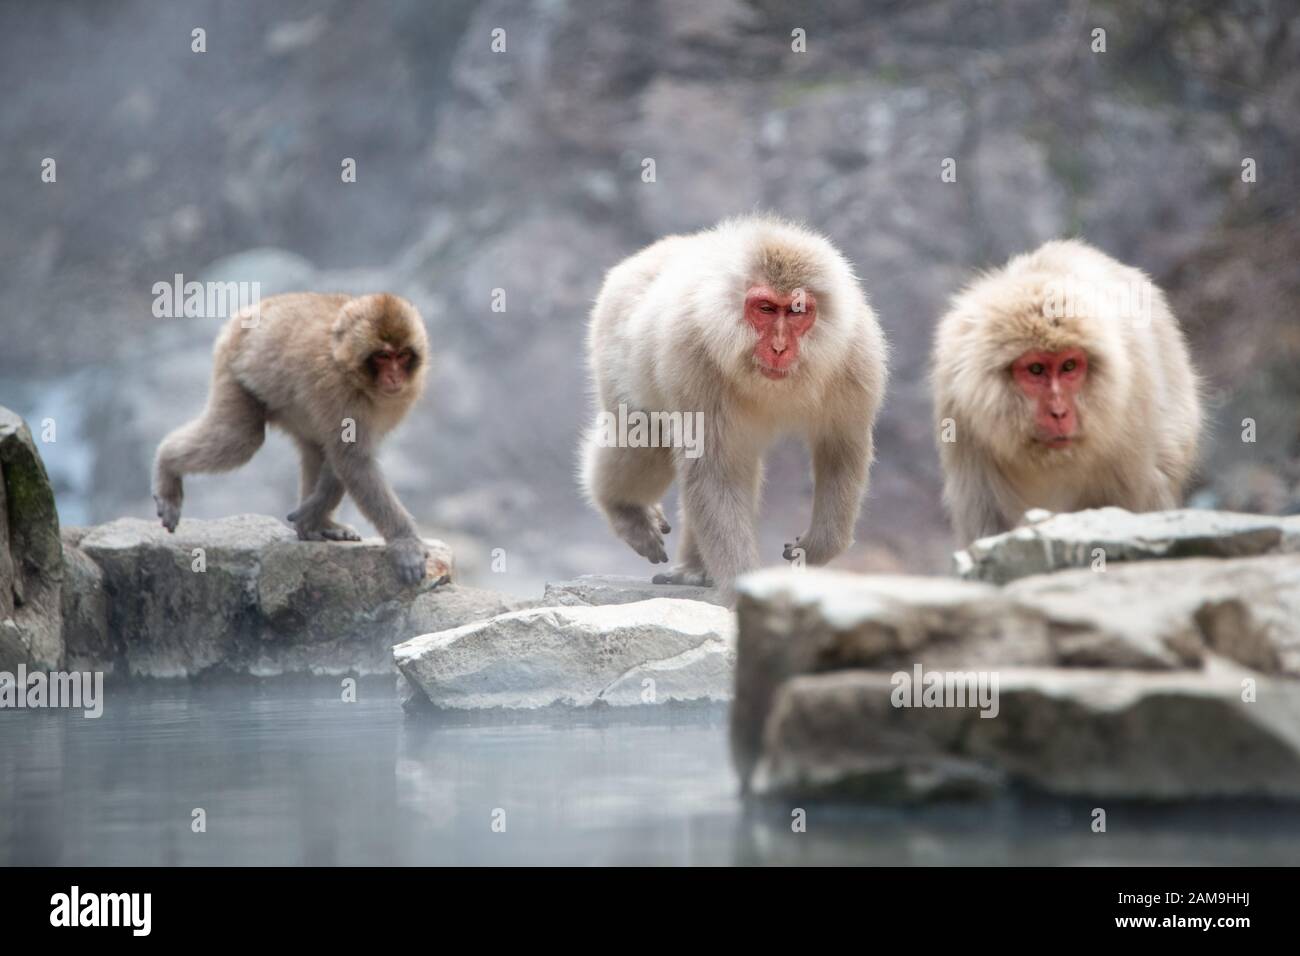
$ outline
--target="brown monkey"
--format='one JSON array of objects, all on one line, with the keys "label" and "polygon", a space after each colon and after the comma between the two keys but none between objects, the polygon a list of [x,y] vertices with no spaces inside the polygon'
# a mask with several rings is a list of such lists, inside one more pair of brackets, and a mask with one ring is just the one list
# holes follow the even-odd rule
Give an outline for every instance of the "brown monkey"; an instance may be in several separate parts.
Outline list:
[{"label": "brown monkey", "polygon": [[1199,384],[1180,328],[1162,293],[1142,272],[1119,263],[1079,240],[1050,242],[979,279],[957,295],[938,328],[933,353],[932,386],[945,479],[945,500],[961,543],[1013,528],[1030,507],[1063,512],[1110,505],[1140,511],[1177,507],[1193,467],[1202,423]]},{"label": "brown monkey", "polygon": [[153,491],[162,525],[173,532],[180,518],[183,474],[226,471],[247,462],[263,443],[266,423],[280,426],[296,441],[301,457],[301,503],[288,518],[302,540],[360,540],[356,532],[331,518],[346,491],[386,540],[401,582],[411,585],[425,575],[425,550],[412,519],[386,482],[376,458],[380,441],[401,420],[422,392],[427,369],[428,345],[422,319],[412,303],[387,293],[358,296],[299,293],[272,297],[232,317],[216,340],[210,395],[203,415],[168,435],[157,450]]},{"label": "brown monkey", "polygon": [[[597,395],[597,425],[584,445],[584,488],[621,538],[653,563],[667,562],[663,537],[670,529],[659,502],[675,476],[679,480],[681,501],[680,564],[653,579],[659,583],[711,583],[729,591],[737,575],[760,565],[755,531],[764,448],[783,431],[802,432],[811,446],[815,484],[812,526],[783,556],[822,565],[850,546],[873,455],[872,428],[886,383],[886,346],[881,329],[849,265],[828,240],[791,223],[761,216],[730,220],[701,233],[663,238],[610,270],[592,312],[588,340],[589,360]],[[671,422],[657,448],[639,440],[614,441],[609,424],[640,415]],[[692,447],[691,423],[701,428]]]}]

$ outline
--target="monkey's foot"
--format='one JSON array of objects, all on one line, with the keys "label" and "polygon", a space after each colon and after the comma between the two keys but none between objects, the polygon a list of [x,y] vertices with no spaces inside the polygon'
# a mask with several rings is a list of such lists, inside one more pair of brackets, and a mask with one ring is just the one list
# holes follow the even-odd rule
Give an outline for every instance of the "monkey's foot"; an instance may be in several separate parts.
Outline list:
[{"label": "monkey's foot", "polygon": [[286,520],[293,525],[299,539],[305,541],[360,541],[361,537],[354,529],[319,513],[309,500],[287,516]]},{"label": "monkey's foot", "polygon": [[296,530],[300,540],[311,541],[361,541],[361,535],[348,525],[327,520],[312,527],[307,526],[305,522],[296,523]]},{"label": "monkey's foot", "polygon": [[400,538],[388,543],[388,555],[393,564],[400,582],[406,586],[414,585],[425,577],[427,553],[423,542],[415,538]]},{"label": "monkey's foot", "polygon": [[669,559],[664,546],[663,536],[672,530],[660,506],[622,505],[610,509],[610,520],[615,532],[639,554],[654,563],[667,563]]},{"label": "monkey's foot", "polygon": [[361,536],[357,531],[346,524],[330,521],[320,532],[326,540],[341,541],[361,541]]},{"label": "monkey's foot", "polygon": [[826,547],[808,535],[796,537],[794,543],[785,543],[782,556],[785,561],[794,563],[798,566],[824,564],[837,554],[841,552],[843,548]]},{"label": "monkey's foot", "polygon": [[675,566],[667,572],[657,574],[653,576],[652,583],[658,584],[681,585],[703,587],[712,587],[712,582],[705,571],[683,564]]},{"label": "monkey's foot", "polygon": [[180,501],[171,501],[155,494],[154,499],[156,503],[157,514],[161,521],[162,526],[170,533],[174,533],[180,519],[181,505]]}]

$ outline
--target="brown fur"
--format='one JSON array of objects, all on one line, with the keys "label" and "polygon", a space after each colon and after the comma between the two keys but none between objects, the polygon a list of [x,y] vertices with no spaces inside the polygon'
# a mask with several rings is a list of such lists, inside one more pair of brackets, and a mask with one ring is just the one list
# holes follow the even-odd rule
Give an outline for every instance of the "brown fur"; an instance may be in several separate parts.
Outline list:
[{"label": "brown fur", "polygon": [[[357,534],[331,517],[346,491],[390,544],[403,581],[418,580],[424,573],[424,551],[413,522],[380,473],[375,458],[381,439],[400,422],[422,393],[428,365],[427,337],[419,313],[410,302],[387,293],[359,296],[296,293],[273,297],[231,318],[216,340],[211,390],[203,416],[169,434],[160,446],[155,461],[154,494],[163,525],[173,531],[180,518],[183,474],[228,471],[248,461],[263,443],[266,423],[279,426],[293,437],[300,451],[302,502],[290,518],[304,540],[358,540]],[[407,386],[398,396],[387,396],[376,390],[367,359],[384,344],[413,349],[416,357]],[[355,441],[344,441],[346,421],[355,422]]]}]

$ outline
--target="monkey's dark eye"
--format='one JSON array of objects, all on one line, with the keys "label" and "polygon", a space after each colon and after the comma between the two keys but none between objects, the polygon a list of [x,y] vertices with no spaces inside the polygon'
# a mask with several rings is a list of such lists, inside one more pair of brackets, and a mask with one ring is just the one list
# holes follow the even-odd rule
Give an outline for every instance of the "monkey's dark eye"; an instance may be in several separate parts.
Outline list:
[{"label": "monkey's dark eye", "polygon": [[1039,376],[1045,373],[1045,366],[1041,363],[1033,363],[1029,365],[1028,370],[1032,375]]},{"label": "monkey's dark eye", "polygon": [[1067,373],[1073,371],[1077,366],[1076,360],[1067,360],[1062,366],[1062,371]]},{"label": "monkey's dark eye", "polygon": [[770,303],[766,303],[760,306],[760,311],[766,314],[771,314],[775,312],[775,309]]}]

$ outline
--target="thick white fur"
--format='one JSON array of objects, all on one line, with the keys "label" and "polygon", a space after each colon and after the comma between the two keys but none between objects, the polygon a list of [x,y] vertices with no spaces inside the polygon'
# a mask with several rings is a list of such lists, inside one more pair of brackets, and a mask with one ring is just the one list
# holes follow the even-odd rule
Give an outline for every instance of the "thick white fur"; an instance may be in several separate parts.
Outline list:
[{"label": "thick white fur", "polygon": [[[1029,508],[1065,511],[1112,505],[1139,511],[1176,507],[1195,463],[1202,420],[1199,383],[1181,330],[1161,291],[1150,283],[1149,314],[1135,315],[1113,307],[1078,308],[1075,315],[1048,316],[1043,305],[1063,288],[1140,286],[1151,279],[1079,240],[1052,241],[977,279],[954,298],[936,333],[931,380],[945,479],[945,500],[960,542],[1013,528]],[[1077,401],[1079,436],[1069,449],[1050,449],[1033,440],[1033,402],[1011,382],[1010,364],[1031,347],[1052,351],[1079,346],[1089,355],[1088,377]],[[955,422],[955,442],[942,441],[947,419]]]},{"label": "thick white fur", "polygon": [[[582,480],[590,499],[607,514],[616,532],[652,561],[666,560],[661,535],[666,526],[658,502],[675,476],[682,480],[683,520],[680,566],[664,579],[692,583],[709,579],[723,587],[759,563],[754,532],[763,451],[773,438],[786,430],[802,433],[812,446],[817,485],[812,526],[799,543],[809,563],[824,563],[849,546],[872,455],[872,429],[886,383],[886,344],[881,329],[848,263],[826,238],[794,224],[767,216],[729,220],[699,233],[666,237],[610,269],[592,311],[587,344],[598,412],[616,413],[620,403],[644,412],[704,412],[704,454],[692,461],[676,449],[600,447],[593,432],[585,444]],[[760,375],[753,352],[759,336],[742,318],[746,290],[762,282],[788,293],[802,287],[816,296],[818,319],[801,341],[799,362],[790,377],[776,382]]]}]

